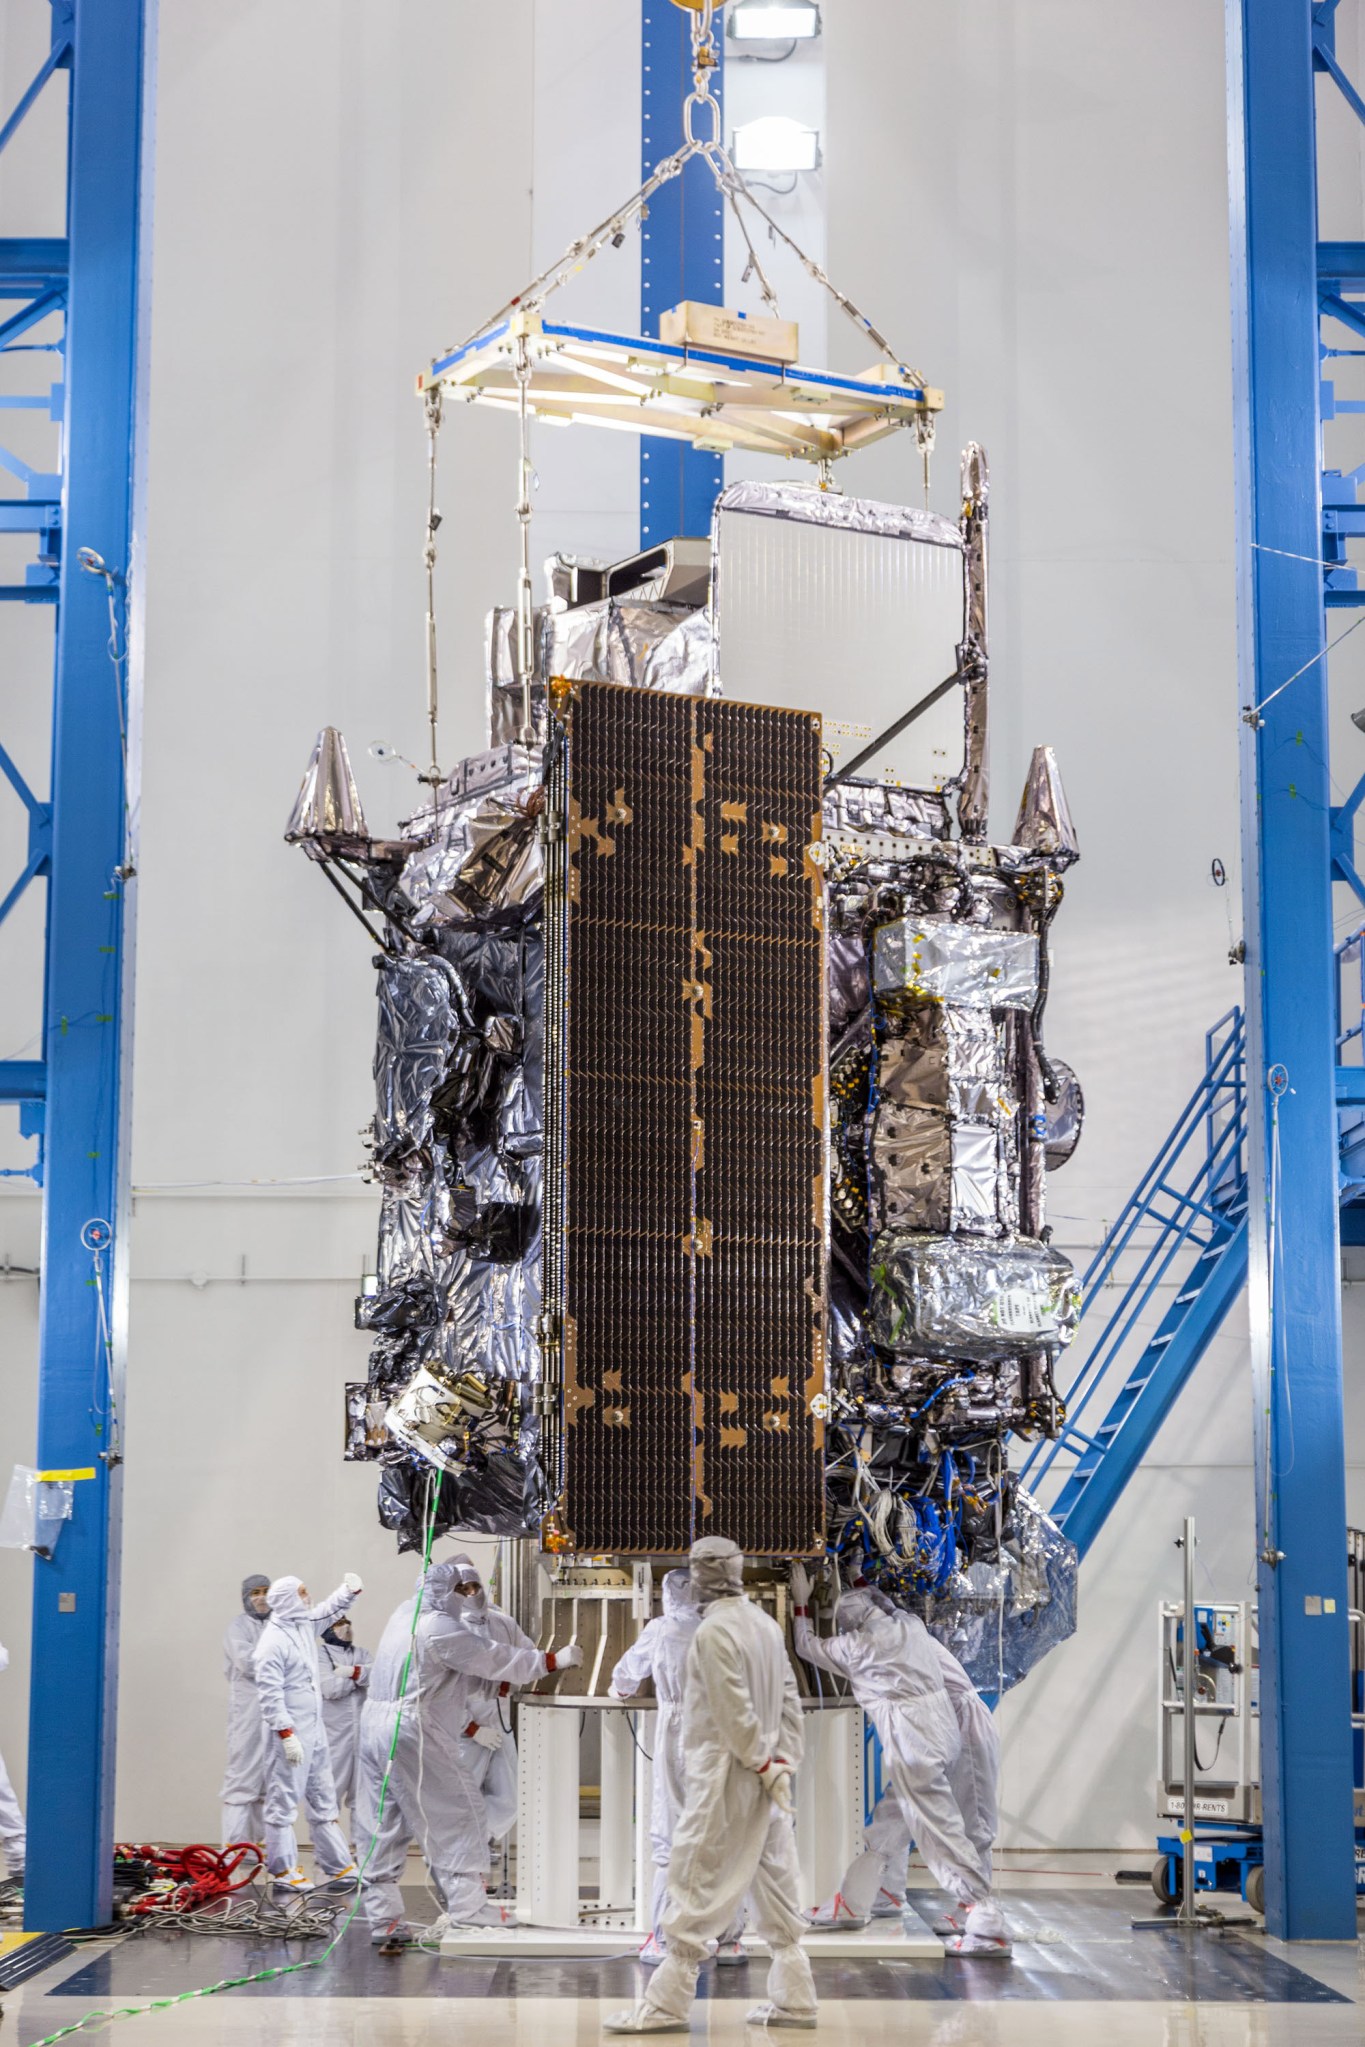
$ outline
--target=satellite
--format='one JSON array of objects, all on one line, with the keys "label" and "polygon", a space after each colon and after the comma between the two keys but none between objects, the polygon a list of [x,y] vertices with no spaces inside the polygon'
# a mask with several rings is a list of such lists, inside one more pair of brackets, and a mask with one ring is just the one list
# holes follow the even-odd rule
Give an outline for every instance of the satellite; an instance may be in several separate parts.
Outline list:
[{"label": "satellite", "polygon": [[[570,271],[608,244],[691,154],[706,160],[731,206],[756,205],[717,141],[688,143],[622,210],[419,380],[431,444],[428,574],[436,554],[436,437],[455,400],[507,409],[519,423],[517,602],[488,616],[486,749],[446,771],[438,765],[434,622],[429,608],[431,770],[396,839],[370,836],[340,733],[322,732],[288,828],[367,927],[379,972],[371,1169],[381,1191],[376,1281],[356,1306],[372,1344],[368,1380],[346,1388],[346,1456],[378,1465],[380,1520],[412,1549],[434,1528],[516,1538],[568,1562],[665,1560],[712,1531],[769,1560],[825,1555],[925,1615],[983,1685],[1000,1690],[1074,1627],[1076,1553],[1010,1472],[1009,1439],[1060,1432],[1054,1364],[1078,1326],[1077,1279],[1046,1224],[1047,1178],[1073,1155],[1084,1115],[1079,1082],[1044,1042],[1052,929],[1078,843],[1052,749],[1036,748],[1008,843],[988,837],[987,463],[975,444],[964,454],[958,519],[837,490],[834,466],[868,442],[908,428],[927,456],[941,397],[836,293],[889,359],[861,378],[801,369],[787,323],[683,305],[655,338],[613,336],[547,319],[544,303]],[[616,563],[552,556],[536,603],[530,567],[529,425],[541,416],[807,459],[810,482],[732,482],[717,498],[710,525]]]}]

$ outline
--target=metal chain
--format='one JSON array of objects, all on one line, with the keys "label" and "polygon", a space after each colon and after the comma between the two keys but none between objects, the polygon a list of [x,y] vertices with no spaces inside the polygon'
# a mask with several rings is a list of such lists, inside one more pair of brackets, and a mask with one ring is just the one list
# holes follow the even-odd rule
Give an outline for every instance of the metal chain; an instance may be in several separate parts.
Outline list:
[{"label": "metal chain", "polygon": [[[707,156],[714,177],[718,171],[711,152],[723,150],[723,119],[721,107],[712,90],[710,81],[719,64],[713,29],[714,0],[706,0],[701,10],[691,17],[693,90],[683,104],[684,133],[689,144],[698,142]],[[767,276],[739,206],[734,183],[727,178],[718,178],[719,187],[743,238],[748,258],[742,281],[756,275],[763,300],[775,317],[781,317],[777,292]],[[709,138],[698,138],[694,131],[695,110],[704,106],[711,111],[711,133]]]},{"label": "metal chain", "polygon": [[[713,0],[704,0],[701,8],[692,15],[690,23],[692,51],[693,91],[684,101],[683,114],[684,133],[688,144],[701,141],[704,148],[721,142],[722,136],[722,117],[720,105],[711,91],[711,74],[720,66],[713,33]],[[696,110],[703,107],[709,109],[711,120],[710,138],[698,138],[694,133],[694,117]]]}]

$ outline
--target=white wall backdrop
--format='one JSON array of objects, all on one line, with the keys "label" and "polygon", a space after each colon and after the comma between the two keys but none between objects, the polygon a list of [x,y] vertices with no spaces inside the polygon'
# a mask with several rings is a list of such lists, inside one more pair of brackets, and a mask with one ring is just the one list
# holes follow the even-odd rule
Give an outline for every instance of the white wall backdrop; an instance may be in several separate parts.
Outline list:
[{"label": "white wall backdrop", "polygon": [[[363,938],[280,831],[318,725],[346,730],[372,824],[390,826],[414,795],[410,771],[368,756],[373,741],[423,759],[423,442],[411,378],[638,182],[639,36],[636,0],[570,8],[564,1],[162,0],[153,305],[145,739],[119,1814],[126,1835],[203,1838],[215,1825],[223,1695],[216,1646],[245,1571],[298,1569],[318,1588],[352,1567],[367,1576],[358,1633],[370,1641],[412,1574],[373,1521],[373,1475],[339,1461],[341,1384],[365,1366],[350,1304],[371,1247],[374,1199],[351,1175],[369,1108],[372,974]],[[1059,1238],[1083,1258],[1197,1079],[1205,1027],[1242,994],[1225,954],[1237,931],[1230,389],[1221,0],[824,1],[824,47],[791,67],[795,110],[823,124],[823,172],[782,206],[904,352],[948,392],[932,499],[955,510],[957,446],[981,439],[993,465],[994,826],[1007,832],[1032,744],[1057,746],[1084,848],[1060,922],[1048,1041],[1082,1074],[1091,1110],[1082,1150],[1053,1190]],[[1234,1315],[1086,1565],[1081,1632],[1005,1705],[1007,1839],[1028,1846],[1140,1845],[1152,1833],[1154,1603],[1178,1584],[1173,1538],[1185,1511],[1199,1516],[1208,1589],[1238,1597],[1249,1580],[1252,1524],[1246,1339]],[[463,412],[442,437],[439,595],[445,756],[481,743],[483,611],[510,594],[515,568],[511,423]],[[628,552],[636,537],[636,444],[587,434],[538,437],[537,551]],[[4,1268],[36,1263],[37,1202],[13,1180],[0,1182],[0,1470],[32,1453],[36,1283]],[[0,615],[5,742],[42,782],[47,653],[40,615]],[[0,1743],[19,1777],[26,1722],[28,1560],[0,1551],[0,1633],[17,1653],[0,1690]],[[0,165],[0,232],[38,232],[57,121]],[[565,297],[582,318],[634,324],[639,250],[632,239]],[[0,1051],[24,1044],[38,924],[29,919],[0,940]],[[38,61],[44,0],[12,0],[0,19],[0,86],[11,101]],[[870,452],[841,479],[849,489],[919,501],[919,467],[907,443]],[[1353,1514],[1365,1518],[1361,1310],[1347,1289]],[[731,107],[783,107],[783,67],[731,72]],[[862,368],[869,350],[831,313],[830,360]],[[819,310],[781,267],[815,358],[825,347]],[[5,1126],[5,1164],[27,1155]]]}]

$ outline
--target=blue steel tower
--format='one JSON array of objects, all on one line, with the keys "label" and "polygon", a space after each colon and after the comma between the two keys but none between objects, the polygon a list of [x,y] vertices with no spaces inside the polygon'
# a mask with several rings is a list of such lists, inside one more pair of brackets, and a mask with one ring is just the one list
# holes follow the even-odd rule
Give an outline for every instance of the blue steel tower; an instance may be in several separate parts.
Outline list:
[{"label": "blue steel tower", "polygon": [[[1320,407],[1320,316],[1320,272],[1317,219],[1315,72],[1332,74],[1359,115],[1365,107],[1334,57],[1335,0],[1228,0],[1241,737],[1250,1133],[1249,1280],[1256,1443],[1261,1742],[1268,1929],[1283,1938],[1355,1939],[1344,1437],[1340,1307],[1338,1091],[1360,1087],[1360,1068],[1337,1068],[1333,882],[1352,881],[1353,859],[1334,859],[1363,790],[1334,810],[1330,781],[1326,618],[1338,544],[1324,532]],[[1365,272],[1359,246],[1329,261]]]},{"label": "blue steel tower", "polygon": [[[0,529],[34,533],[37,553],[24,582],[0,588],[0,599],[51,606],[55,622],[50,783],[45,801],[3,748],[0,767],[29,813],[29,857],[0,904],[1,919],[30,885],[45,884],[47,907],[40,1056],[0,1064],[0,1100],[19,1104],[22,1128],[41,1148],[31,1172],[44,1188],[37,1468],[73,1477],[73,1513],[50,1554],[35,1557],[25,1902],[27,1926],[42,1930],[107,1922],[111,1907],[121,1491],[119,1432],[127,1290],[127,1161],[140,677],[140,522],[149,122],[154,0],[51,0],[51,44],[43,63],[0,130],[2,150],[42,93],[68,88],[65,236],[0,241],[0,292],[12,308],[0,323],[0,356],[41,342],[61,366],[49,406],[61,430],[61,465],[44,474],[4,454],[27,493],[0,505]],[[36,401],[0,393],[6,409]]]}]

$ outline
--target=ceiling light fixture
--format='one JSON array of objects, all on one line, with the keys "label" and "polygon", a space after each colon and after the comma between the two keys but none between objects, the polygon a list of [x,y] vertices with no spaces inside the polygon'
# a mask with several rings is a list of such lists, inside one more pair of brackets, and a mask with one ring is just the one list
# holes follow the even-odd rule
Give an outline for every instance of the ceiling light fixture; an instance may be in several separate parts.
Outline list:
[{"label": "ceiling light fixture", "polygon": [[793,41],[811,39],[820,35],[822,26],[819,6],[815,0],[740,0],[729,15],[728,34],[735,41]]},{"label": "ceiling light fixture", "polygon": [[780,173],[810,172],[818,168],[821,158],[819,131],[786,116],[766,116],[736,127],[733,135],[732,152],[735,168],[741,172]]}]

